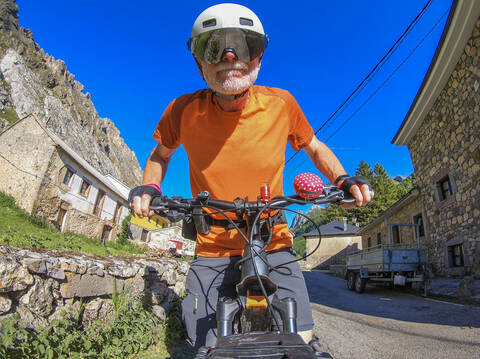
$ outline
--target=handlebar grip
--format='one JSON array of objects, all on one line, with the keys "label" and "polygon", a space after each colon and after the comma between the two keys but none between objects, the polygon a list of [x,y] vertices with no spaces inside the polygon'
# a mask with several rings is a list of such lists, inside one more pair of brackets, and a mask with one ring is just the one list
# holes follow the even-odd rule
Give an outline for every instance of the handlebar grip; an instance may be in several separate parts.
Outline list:
[{"label": "handlebar grip", "polygon": [[163,197],[161,196],[156,196],[158,197],[153,197],[151,202],[150,207],[158,207],[163,206],[167,203],[163,200]]},{"label": "handlebar grip", "polygon": [[350,193],[345,193],[345,197],[344,198],[341,202],[341,204],[353,204],[357,201],[356,200]]}]

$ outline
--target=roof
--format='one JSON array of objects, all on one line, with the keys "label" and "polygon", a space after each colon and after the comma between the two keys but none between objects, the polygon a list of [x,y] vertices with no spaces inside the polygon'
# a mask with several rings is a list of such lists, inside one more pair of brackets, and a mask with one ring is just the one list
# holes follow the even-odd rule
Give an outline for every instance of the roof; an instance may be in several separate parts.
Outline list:
[{"label": "roof", "polygon": [[157,215],[154,215],[150,217],[145,217],[141,218],[139,217],[135,214],[133,214],[129,222],[150,231],[154,231],[156,230],[163,229],[163,225],[169,223],[168,220]]},{"label": "roof", "polygon": [[[14,127],[15,125],[28,118],[33,118],[36,123],[40,126],[56,145],[60,148],[86,171],[96,179],[108,189],[127,202],[128,202],[128,195],[129,194],[125,195],[125,190],[120,190],[117,184],[110,180],[93,167],[76,152],[54,133],[45,127],[45,126],[38,118],[33,112],[13,124],[2,132],[2,134],[8,130]],[[109,175],[113,178],[115,177]],[[117,181],[121,183],[118,179]]]},{"label": "roof", "polygon": [[455,0],[451,8],[449,16],[440,41],[438,45],[434,56],[420,88],[408,112],[392,142],[397,145],[408,145],[432,107],[434,103],[445,86],[459,59],[471,34],[476,22],[480,15],[480,1],[464,0]]},{"label": "roof", "polygon": [[[330,235],[328,236],[337,235],[350,235],[355,234],[361,229],[358,227],[347,223],[346,232],[344,229],[344,222],[337,220],[331,222],[320,227],[321,235],[323,236]],[[303,235],[304,237],[308,237],[313,236],[317,237],[319,232],[315,229]]]},{"label": "roof", "polygon": [[375,219],[365,226],[360,229],[359,234],[363,233],[382,222],[388,216],[397,212],[407,205],[411,203],[418,197],[419,193],[418,188],[414,188],[391,206],[380,214]]}]

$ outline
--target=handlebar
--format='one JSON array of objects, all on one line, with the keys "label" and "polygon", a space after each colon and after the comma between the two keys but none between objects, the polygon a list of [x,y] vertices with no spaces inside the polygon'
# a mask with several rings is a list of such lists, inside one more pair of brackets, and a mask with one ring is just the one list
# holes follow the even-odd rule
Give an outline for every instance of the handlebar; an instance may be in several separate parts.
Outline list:
[{"label": "handlebar", "polygon": [[240,217],[263,210],[267,206],[271,209],[280,209],[293,204],[307,205],[308,204],[326,204],[330,203],[341,204],[348,204],[355,203],[355,199],[351,195],[346,193],[334,185],[325,185],[322,194],[318,197],[314,199],[305,199],[297,195],[287,196],[276,196],[266,203],[260,200],[260,198],[255,201],[249,201],[238,198],[231,202],[227,201],[212,199],[207,191],[202,191],[198,193],[197,198],[188,199],[176,196],[174,197],[161,196],[153,198],[150,207],[156,213],[166,217],[172,221],[176,222],[183,219],[186,215],[191,214],[194,208],[210,207],[225,211],[234,212]]}]

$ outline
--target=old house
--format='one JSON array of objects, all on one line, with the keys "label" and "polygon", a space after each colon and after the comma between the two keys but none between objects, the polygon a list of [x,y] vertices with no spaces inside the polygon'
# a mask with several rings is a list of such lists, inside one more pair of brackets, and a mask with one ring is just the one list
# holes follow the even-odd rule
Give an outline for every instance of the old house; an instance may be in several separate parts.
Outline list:
[{"label": "old house", "polygon": [[[426,218],[423,204],[419,195],[419,191],[415,188],[382,213],[374,220],[360,230],[357,234],[362,236],[362,247],[366,248],[390,244],[390,231],[392,236],[391,241],[392,245],[401,244],[417,244],[417,233],[419,233],[421,243],[427,242],[428,232],[423,218]],[[419,224],[419,231],[413,226],[401,226],[398,224]],[[391,223],[391,230],[389,230],[387,223]]]},{"label": "old house", "polygon": [[[336,220],[320,227],[321,235],[321,242],[317,250],[311,256],[307,257],[305,267],[309,269],[313,268],[317,268],[321,269],[326,268],[333,264],[341,264],[345,259],[347,254],[357,250],[362,249],[361,237],[358,233],[360,229],[357,225],[347,224],[346,217],[343,222]],[[306,240],[306,252],[310,253],[318,246],[319,236],[317,230],[313,230],[303,235]]]},{"label": "old house", "polygon": [[0,133],[0,191],[13,196],[17,204],[30,213],[46,219],[56,224],[61,231],[68,231],[92,237],[101,238],[105,241],[115,238],[122,220],[129,212],[127,200],[129,189],[124,183],[110,175],[105,176],[90,165],[57,136],[46,128],[34,114],[30,114]]},{"label": "old house", "polygon": [[[386,234],[385,217],[391,222],[414,223],[421,217],[424,223],[422,230],[423,242],[427,249],[427,259],[436,275],[445,276],[456,276],[473,275],[480,279],[480,67],[480,1],[455,0],[442,36],[426,76],[402,124],[392,142],[397,145],[408,146],[414,167],[417,184],[416,192],[409,194],[362,230],[364,243],[370,239],[374,243],[385,243]],[[396,229],[395,241],[408,242],[413,239],[413,228]]]}]

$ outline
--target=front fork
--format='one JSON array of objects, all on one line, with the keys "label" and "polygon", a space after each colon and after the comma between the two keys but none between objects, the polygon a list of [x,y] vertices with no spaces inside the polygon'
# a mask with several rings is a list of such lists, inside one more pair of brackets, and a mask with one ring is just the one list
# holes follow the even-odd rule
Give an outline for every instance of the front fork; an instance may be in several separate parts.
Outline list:
[{"label": "front fork", "polygon": [[224,297],[220,298],[217,303],[217,328],[219,336],[224,337],[233,334],[233,321],[235,316],[241,308],[245,308],[248,291],[252,290],[258,293],[261,290],[257,279],[260,277],[264,288],[274,310],[278,312],[281,318],[283,325],[283,332],[290,333],[297,333],[296,319],[297,315],[297,306],[294,298],[285,298],[281,300],[275,295],[278,286],[269,278],[269,270],[266,252],[261,250],[265,245],[261,238],[258,228],[253,228],[253,239],[252,244],[247,243],[244,252],[241,265],[241,281],[236,287],[238,295],[238,299],[233,299]]}]

